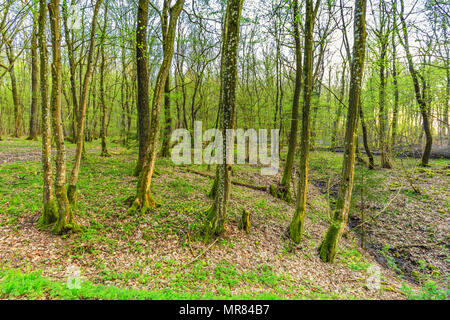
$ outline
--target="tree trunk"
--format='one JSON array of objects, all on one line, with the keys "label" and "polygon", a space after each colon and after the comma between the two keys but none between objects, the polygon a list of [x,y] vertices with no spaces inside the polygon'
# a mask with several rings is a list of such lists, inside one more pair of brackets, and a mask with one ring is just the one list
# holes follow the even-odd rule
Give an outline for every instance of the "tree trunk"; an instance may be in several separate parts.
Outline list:
[{"label": "tree trunk", "polygon": [[14,110],[14,137],[18,138],[22,136],[22,113],[19,96],[17,87],[17,83],[16,79],[15,70],[14,52],[13,51],[12,44],[6,42],[6,50],[8,58],[10,65],[9,71],[11,83],[11,87],[13,100]]},{"label": "tree trunk", "polygon": [[[171,107],[170,100],[170,71],[165,83],[164,92],[164,103],[165,121],[166,125],[164,129],[163,141],[161,153],[161,157],[168,157],[170,150],[170,142],[172,127],[171,111],[170,108]],[[163,42],[164,44],[167,37],[168,19],[168,5],[163,13],[163,20],[161,26],[162,26]],[[167,48],[163,48],[163,50],[167,50]]]},{"label": "tree trunk", "polygon": [[110,156],[107,149],[107,110],[105,93],[105,68],[106,64],[105,51],[105,41],[107,22],[108,4],[108,0],[107,0],[105,4],[104,23],[102,31],[101,40],[101,44],[100,48],[101,52],[100,78],[100,89],[101,115],[102,119],[101,124],[101,149],[102,147],[101,156],[104,157],[108,157]]},{"label": "tree trunk", "polygon": [[148,14],[148,0],[139,0],[138,8],[136,37],[137,81],[137,98],[138,120],[139,155],[137,164],[134,172],[134,176],[138,176],[141,173],[147,147],[149,142],[150,122],[149,95],[149,87],[147,55],[147,36]]},{"label": "tree trunk", "polygon": [[282,179],[277,191],[273,185],[271,188],[273,195],[288,202],[292,202],[292,197],[290,189],[291,187],[292,171],[294,158],[296,151],[298,136],[299,109],[300,97],[302,85],[302,64],[301,43],[299,27],[300,19],[298,4],[298,0],[294,0],[293,5],[293,24],[295,45],[296,65],[296,75],[292,111],[291,127],[289,141],[288,152]]},{"label": "tree trunk", "polygon": [[60,234],[65,232],[72,228],[73,219],[72,212],[67,196],[66,187],[66,169],[65,148],[64,135],[62,123],[61,106],[62,75],[61,52],[60,14],[59,13],[59,0],[52,0],[48,5],[50,16],[50,20],[52,44],[52,82],[51,105],[51,111],[53,131],[57,150],[56,163],[55,192],[58,204],[58,219],[53,229],[55,233]]},{"label": "tree trunk", "polygon": [[341,182],[336,207],[331,224],[319,248],[320,257],[323,261],[333,263],[335,259],[336,254],[340,237],[346,225],[348,214],[350,207],[354,176],[355,153],[359,116],[361,89],[364,67],[365,58],[366,30],[365,24],[366,16],[366,0],[356,0],[354,15],[354,42],[353,55],[351,63],[351,77],[349,97],[349,105],[347,119],[344,150],[343,168]]},{"label": "tree trunk", "polygon": [[388,116],[385,104],[386,93],[385,88],[386,81],[385,80],[385,72],[387,48],[387,43],[383,34],[379,42],[381,42],[380,47],[380,59],[379,63],[380,71],[379,69],[380,74],[379,101],[379,137],[381,149],[381,164],[382,168],[391,169],[393,167],[391,158],[389,152],[389,144],[386,132],[388,119]]},{"label": "tree trunk", "polygon": [[33,27],[31,43],[31,101],[30,114],[29,131],[29,135],[28,140],[37,140],[38,134],[38,106],[39,84],[39,76],[38,55],[38,51],[37,49],[38,45],[37,41],[38,25],[38,12],[36,9],[33,19]]},{"label": "tree trunk", "polygon": [[[318,8],[321,0],[317,0],[314,8],[312,0],[306,0],[305,42],[305,49],[303,71],[303,77],[304,81],[303,94],[302,123],[302,129],[300,147],[300,155],[299,174],[297,200],[296,210],[292,221],[289,228],[290,236],[293,241],[297,243],[301,242],[304,226],[304,222],[306,210],[306,197],[308,181],[309,167],[310,142],[311,128],[311,104],[313,88],[313,39],[314,23]],[[296,5],[297,0],[293,3]]]},{"label": "tree trunk", "polygon": [[[420,112],[422,116],[423,123],[423,127],[425,134],[426,138],[426,142],[421,161],[421,166],[425,167],[429,166],[429,160],[431,152],[433,141],[432,133],[431,128],[431,123],[429,117],[429,109],[427,93],[427,86],[424,78],[419,75],[414,66],[414,64],[410,50],[407,29],[406,22],[404,16],[404,0],[400,0],[401,5],[400,18],[402,27],[403,35],[403,40],[401,41],[406,53],[408,64],[409,71],[412,78],[414,87],[416,100],[420,108]],[[419,77],[421,77],[423,83],[421,88],[419,81]]]},{"label": "tree trunk", "polygon": [[81,161],[84,148],[84,137],[87,103],[88,91],[92,69],[92,65],[95,46],[95,42],[97,19],[99,9],[103,0],[97,0],[94,9],[91,28],[90,40],[87,60],[87,64],[84,79],[80,104],[79,116],[79,120],[77,124],[77,143],[74,163],[69,182],[68,192],[68,197],[71,204],[76,204],[77,183],[81,165]]},{"label": "tree trunk", "polygon": [[171,109],[170,92],[170,76],[168,76],[165,86],[164,98],[165,120],[166,126],[164,130],[163,144],[162,147],[161,156],[164,157],[169,157],[170,153],[170,143],[172,127]]},{"label": "tree trunk", "polygon": [[363,142],[365,151],[369,160],[369,169],[374,169],[375,167],[374,158],[369,146],[368,136],[366,124],[363,111],[362,104],[360,103],[359,113],[361,121],[361,123],[363,134]]},{"label": "tree trunk", "polygon": [[46,0],[39,0],[39,33],[38,33],[40,53],[40,83],[42,127],[42,159],[41,157],[43,168],[43,210],[40,222],[43,226],[54,224],[58,218],[58,210],[57,205],[54,199],[53,190],[53,177],[51,155],[51,127],[50,108],[48,98],[49,89],[48,82],[47,49],[46,36],[46,17],[47,11]]},{"label": "tree trunk", "polygon": [[243,3],[243,0],[228,0],[224,31],[223,62],[221,93],[223,100],[222,118],[221,122],[223,150],[222,156],[223,164],[218,164],[217,175],[217,185],[214,203],[210,209],[204,222],[202,230],[205,242],[210,242],[214,235],[220,235],[225,229],[225,222],[231,187],[231,168],[229,156],[233,154],[227,150],[232,149],[228,142],[235,140],[227,138],[227,130],[234,128],[236,97],[237,73],[237,53],[239,45],[239,38],[240,20]]},{"label": "tree trunk", "polygon": [[[174,47],[174,41],[177,23],[184,4],[184,0],[177,0],[176,4],[169,9],[170,4],[170,0],[165,0],[164,5],[170,13],[170,19],[168,23],[167,34],[163,44],[164,52],[164,57],[158,75],[153,97],[152,106],[151,122],[149,140],[146,147],[145,156],[142,166],[142,170],[139,179],[136,198],[128,212],[131,214],[139,210],[143,213],[149,209],[155,207],[156,203],[151,195],[150,188],[157,156],[158,145],[160,133],[160,127],[161,107],[164,93],[164,89],[169,73],[173,55]],[[147,4],[139,10],[148,10]]]}]

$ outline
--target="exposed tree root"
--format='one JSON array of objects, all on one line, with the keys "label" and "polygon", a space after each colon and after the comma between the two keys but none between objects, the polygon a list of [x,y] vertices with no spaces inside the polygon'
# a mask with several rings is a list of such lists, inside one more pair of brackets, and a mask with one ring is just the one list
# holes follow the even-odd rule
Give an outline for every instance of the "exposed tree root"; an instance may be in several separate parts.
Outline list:
[{"label": "exposed tree root", "polygon": [[[143,214],[147,213],[150,210],[155,209],[157,205],[149,191],[148,193],[147,193],[143,196],[139,196],[139,195],[135,198],[127,212],[128,215]],[[131,202],[130,198],[126,200],[130,202]]]},{"label": "exposed tree root", "polygon": [[214,236],[218,236],[219,235],[225,230],[225,225],[223,220],[218,217],[216,210],[217,210],[215,204],[209,209],[209,210],[207,215],[204,221],[203,226],[201,230],[201,234],[205,243],[210,243],[212,240]]}]

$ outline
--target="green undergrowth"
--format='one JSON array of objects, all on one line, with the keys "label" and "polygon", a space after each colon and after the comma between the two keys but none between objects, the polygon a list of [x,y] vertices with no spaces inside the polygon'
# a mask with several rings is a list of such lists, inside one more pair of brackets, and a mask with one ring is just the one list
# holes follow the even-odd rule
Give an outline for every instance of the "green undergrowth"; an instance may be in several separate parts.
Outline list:
[{"label": "green undergrowth", "polygon": [[276,278],[266,265],[259,270],[238,276],[237,270],[230,273],[230,269],[216,268],[216,276],[226,285],[218,289],[216,293],[206,291],[211,290],[208,286],[204,286],[203,290],[195,292],[187,290],[180,283],[196,280],[206,280],[207,274],[201,271],[201,266],[195,272],[185,277],[179,276],[173,278],[170,288],[157,290],[148,290],[134,289],[102,284],[95,284],[88,280],[81,281],[77,287],[73,288],[64,282],[51,280],[42,275],[42,271],[27,272],[16,269],[0,269],[0,299],[21,299],[84,300],[252,300],[317,299],[354,299],[354,297],[335,294],[329,294],[316,287],[309,294],[304,294],[299,288],[288,295],[286,291],[278,290],[261,290],[257,292],[250,290],[246,293],[236,293],[229,285],[236,286],[239,282],[238,278],[242,281],[255,281],[267,285],[276,285]]}]

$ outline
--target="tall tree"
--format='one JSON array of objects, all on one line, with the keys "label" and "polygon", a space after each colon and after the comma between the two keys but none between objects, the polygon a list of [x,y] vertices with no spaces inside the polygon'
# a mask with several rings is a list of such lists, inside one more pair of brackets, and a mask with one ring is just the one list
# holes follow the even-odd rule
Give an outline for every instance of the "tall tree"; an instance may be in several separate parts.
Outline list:
[{"label": "tall tree", "polygon": [[108,17],[108,9],[109,1],[107,0],[105,2],[105,7],[103,27],[101,31],[101,38],[100,47],[101,53],[100,76],[100,93],[101,115],[101,129],[100,133],[101,139],[101,156],[106,157],[110,156],[107,149],[107,112],[105,84],[105,72],[106,64],[105,49],[105,45]]},{"label": "tall tree", "polygon": [[295,44],[295,54],[296,64],[295,85],[292,106],[291,126],[289,140],[288,152],[281,182],[276,190],[275,186],[271,186],[271,194],[288,202],[292,202],[292,197],[290,189],[291,187],[292,174],[294,159],[296,152],[298,137],[299,108],[302,85],[302,58],[301,45],[300,26],[299,28],[300,20],[299,7],[298,0],[293,0],[292,6],[293,14],[293,33]]},{"label": "tall tree", "polygon": [[416,100],[419,106],[422,117],[422,123],[426,138],[426,142],[421,161],[421,166],[425,167],[429,166],[429,162],[433,141],[430,117],[429,94],[429,90],[427,82],[423,75],[422,75],[416,70],[410,49],[407,26],[404,14],[404,0],[400,0],[401,7],[399,16],[401,24],[402,36],[399,37],[402,44],[406,52],[406,56],[409,70],[413,83]]},{"label": "tall tree", "polygon": [[223,100],[221,114],[222,148],[222,164],[218,164],[218,168],[216,172],[217,185],[214,202],[205,219],[202,230],[205,242],[210,242],[214,235],[220,235],[225,229],[225,223],[226,215],[231,188],[231,165],[229,159],[231,146],[230,148],[229,143],[234,140],[227,137],[227,131],[234,128],[236,100],[237,70],[237,53],[239,45],[240,25],[240,21],[243,4],[243,0],[228,0],[225,20],[224,24],[225,26],[223,35],[224,39],[223,52],[223,63],[221,93]]},{"label": "tall tree", "polygon": [[138,4],[136,38],[136,56],[137,78],[137,98],[138,120],[139,155],[137,164],[133,174],[138,177],[141,172],[149,140],[150,122],[149,95],[149,83],[147,55],[147,45],[148,11],[149,5],[148,0],[139,0]]},{"label": "tall tree", "polygon": [[183,8],[184,0],[177,0],[173,7],[170,6],[170,0],[164,0],[164,7],[170,7],[169,11],[169,19],[167,31],[163,46],[164,50],[164,55],[156,81],[152,104],[151,123],[148,142],[145,149],[145,157],[142,166],[142,170],[139,179],[136,198],[128,212],[133,213],[139,210],[144,213],[149,209],[155,207],[156,203],[151,194],[150,189],[152,178],[154,172],[157,155],[160,132],[161,120],[161,107],[164,94],[164,89],[169,73],[173,55],[174,47],[175,35],[177,28],[177,22]]},{"label": "tall tree", "polygon": [[303,94],[302,121],[302,129],[300,147],[300,153],[299,174],[297,200],[296,210],[292,221],[289,228],[290,238],[297,243],[301,242],[304,226],[304,222],[306,210],[306,197],[308,181],[311,128],[311,104],[313,88],[313,58],[314,24],[320,3],[320,0],[316,0],[315,6],[312,0],[306,0],[305,33],[305,48],[303,70],[303,77],[304,81]]},{"label": "tall tree", "polygon": [[48,95],[49,91],[48,80],[48,66],[46,33],[46,25],[47,7],[46,0],[39,0],[39,30],[38,35],[40,58],[40,86],[41,108],[42,142],[42,159],[41,157],[43,168],[43,210],[40,222],[45,226],[50,225],[56,222],[59,214],[57,204],[54,199],[53,188],[53,174],[51,156],[51,124],[50,109]]},{"label": "tall tree", "polygon": [[29,129],[29,135],[28,140],[37,140],[38,132],[38,110],[39,82],[38,41],[38,20],[39,12],[38,14],[37,4],[33,8],[33,25],[31,43],[31,96],[30,116]]},{"label": "tall tree", "polygon": [[339,240],[346,225],[347,220],[350,207],[354,176],[354,171],[356,148],[356,142],[359,118],[360,99],[365,60],[366,36],[366,0],[356,0],[354,12],[354,42],[352,59],[351,64],[351,75],[348,111],[346,127],[343,164],[342,174],[336,207],[330,226],[319,248],[320,257],[323,261],[333,263],[336,255]]},{"label": "tall tree", "polygon": [[57,151],[56,162],[55,192],[58,205],[58,219],[53,229],[55,233],[61,234],[73,228],[73,216],[71,207],[67,196],[66,187],[66,166],[65,149],[64,134],[62,122],[61,97],[62,89],[62,74],[61,51],[61,40],[60,19],[59,0],[51,0],[48,5],[50,17],[50,21],[52,45],[52,81],[51,104],[51,112],[53,132]]},{"label": "tall tree", "polygon": [[79,112],[79,117],[77,125],[76,148],[75,159],[69,181],[69,186],[67,191],[69,200],[71,204],[75,204],[77,199],[77,184],[81,166],[81,162],[84,144],[86,115],[88,92],[91,74],[92,74],[92,68],[95,46],[97,22],[98,13],[103,0],[97,0],[95,4],[92,20],[87,62],[81,94],[81,99],[78,112]]}]

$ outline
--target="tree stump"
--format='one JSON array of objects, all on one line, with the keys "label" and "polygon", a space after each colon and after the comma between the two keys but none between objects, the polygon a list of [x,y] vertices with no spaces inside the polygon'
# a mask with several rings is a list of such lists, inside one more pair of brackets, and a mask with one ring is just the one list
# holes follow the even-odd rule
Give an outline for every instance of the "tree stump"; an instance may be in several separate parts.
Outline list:
[{"label": "tree stump", "polygon": [[248,235],[250,232],[251,225],[250,218],[251,213],[247,210],[243,210],[243,213],[241,219],[239,223],[239,228],[240,230],[244,230]]}]

